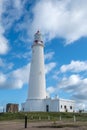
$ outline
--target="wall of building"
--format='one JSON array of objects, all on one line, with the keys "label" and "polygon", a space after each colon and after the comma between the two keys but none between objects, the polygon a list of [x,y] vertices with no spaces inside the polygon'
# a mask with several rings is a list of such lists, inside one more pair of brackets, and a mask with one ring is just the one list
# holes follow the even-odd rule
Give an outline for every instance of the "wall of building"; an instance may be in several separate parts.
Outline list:
[{"label": "wall of building", "polygon": [[32,111],[30,112],[35,111],[50,112],[74,112],[75,108],[74,109],[75,103],[73,100],[60,99],[54,98],[56,99],[46,98],[46,99],[42,99],[36,100],[38,99],[34,100],[28,100],[23,104],[22,105],[22,111]]},{"label": "wall of building", "polygon": [[73,112],[75,109],[75,102],[73,100],[61,99],[55,99],[57,98],[53,99],[49,98],[47,99],[45,99],[45,112],[46,110],[47,112],[46,107],[48,107],[48,111],[53,112]]},{"label": "wall of building", "polygon": [[56,99],[46,98],[44,103],[45,111],[47,111],[47,106],[48,108],[48,112],[58,112],[59,110],[59,103],[58,99]]},{"label": "wall of building", "polygon": [[74,112],[75,108],[75,101],[71,100],[63,99],[59,99],[59,111],[62,112]]},{"label": "wall of building", "polygon": [[14,104],[8,103],[6,106],[6,112],[14,112],[12,113],[17,112],[19,111],[19,105],[18,104]]},{"label": "wall of building", "polygon": [[44,100],[42,99],[37,99],[33,100],[35,99],[31,99],[29,100],[28,100],[24,103],[22,103],[22,111],[26,111],[35,112],[33,111],[37,112],[36,111],[40,112],[41,111],[45,111],[44,108]]}]

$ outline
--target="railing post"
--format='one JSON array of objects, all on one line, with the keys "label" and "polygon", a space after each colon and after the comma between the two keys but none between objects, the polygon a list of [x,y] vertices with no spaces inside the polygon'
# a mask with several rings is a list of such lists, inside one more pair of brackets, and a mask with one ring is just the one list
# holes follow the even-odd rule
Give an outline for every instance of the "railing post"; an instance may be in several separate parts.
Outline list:
[{"label": "railing post", "polygon": [[50,116],[48,116],[48,120],[50,120]]},{"label": "railing post", "polygon": [[74,118],[74,122],[76,122],[76,116],[74,114],[73,120]]},{"label": "railing post", "polygon": [[61,114],[59,118],[61,122],[62,118],[61,120]]},{"label": "railing post", "polygon": [[27,128],[27,114],[25,114],[25,128]]}]

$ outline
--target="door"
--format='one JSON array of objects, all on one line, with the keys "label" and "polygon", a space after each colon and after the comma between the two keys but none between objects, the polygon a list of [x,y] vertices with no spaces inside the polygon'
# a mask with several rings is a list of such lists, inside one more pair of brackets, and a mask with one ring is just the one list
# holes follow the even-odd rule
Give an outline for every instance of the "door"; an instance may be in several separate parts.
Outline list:
[{"label": "door", "polygon": [[46,112],[49,112],[49,105],[46,105]]}]

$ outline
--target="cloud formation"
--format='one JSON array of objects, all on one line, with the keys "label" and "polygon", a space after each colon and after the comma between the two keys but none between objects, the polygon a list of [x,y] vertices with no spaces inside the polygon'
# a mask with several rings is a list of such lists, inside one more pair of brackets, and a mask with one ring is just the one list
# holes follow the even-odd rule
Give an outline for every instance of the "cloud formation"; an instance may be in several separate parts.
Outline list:
[{"label": "cloud formation", "polygon": [[9,41],[6,37],[5,35],[8,30],[9,33],[9,29],[13,26],[16,21],[20,19],[23,13],[23,9],[22,11],[23,4],[21,4],[21,0],[14,0],[16,1],[12,0],[0,0],[0,53],[1,55],[5,54],[9,51],[10,47],[9,45]]},{"label": "cloud formation", "polygon": [[5,32],[4,28],[0,25],[0,54],[6,54],[8,52],[9,48],[8,41],[4,36],[4,32]]},{"label": "cloud formation", "polygon": [[78,74],[78,72],[87,71],[87,61],[76,61],[72,60],[70,64],[66,65],[62,65],[60,69],[61,72],[64,73],[69,71],[73,72],[77,72]]},{"label": "cloud formation", "polygon": [[[9,47],[8,46],[8,40],[5,36],[6,31],[10,32],[9,31],[9,30],[12,26],[15,28],[13,28],[15,32],[20,32],[21,34],[21,36],[17,38],[26,42],[28,41],[29,43],[29,38],[34,35],[35,32],[39,29],[40,29],[46,40],[51,40],[55,38],[61,38],[66,41],[65,42],[66,44],[70,44],[79,39],[83,37],[87,37],[87,10],[86,6],[87,2],[86,0],[78,0],[80,1],[72,0],[60,0],[43,0],[35,1],[35,3],[34,3],[30,1],[28,2],[27,0],[23,1],[19,0],[1,0],[0,3],[0,23],[1,21],[0,30],[0,40],[2,44],[0,44],[5,49],[0,50],[0,53],[3,54],[7,53]],[[25,8],[27,3],[28,4],[30,3],[35,5],[31,6],[29,5],[31,10]],[[22,20],[22,21],[20,20],[21,18]]]},{"label": "cloud formation", "polygon": [[[57,77],[57,83],[55,87],[53,86],[50,87],[50,85],[47,89],[49,93],[49,95],[52,94],[56,94],[56,92],[58,92],[60,96],[60,92],[64,93],[70,96],[69,98],[71,98],[75,100],[77,104],[76,108],[77,107],[78,109],[80,105],[81,107],[79,108],[83,108],[83,105],[86,110],[87,108],[86,102],[87,100],[87,80],[86,76],[87,68],[87,61],[81,61],[77,60],[79,61],[71,61],[70,64],[64,65],[61,66],[59,70],[61,71],[57,71],[57,75],[56,76],[56,72],[54,76]],[[81,71],[84,74],[80,75]]]},{"label": "cloud formation", "polygon": [[87,104],[86,106],[87,102],[87,78],[82,77],[79,75],[71,75],[71,76],[63,78],[58,84],[58,88],[55,89],[58,90],[56,89],[61,90],[67,93],[68,95],[68,92],[71,96],[71,98],[75,100],[76,104],[76,109],[86,109],[87,111]]},{"label": "cloud formation", "polygon": [[[28,84],[29,83],[29,79],[30,67],[30,63],[26,65],[21,68],[14,70],[6,74],[2,73],[0,73],[0,88],[4,89],[2,88],[10,89],[8,88],[13,89],[21,89],[22,88],[24,84]],[[56,65],[53,61],[51,64],[51,62],[45,65],[45,73],[47,74],[51,72],[53,68],[54,69]]]},{"label": "cloud formation", "polygon": [[1,73],[0,76],[0,88],[4,88],[9,89],[9,88],[14,89],[18,89],[22,88],[24,84],[28,83],[29,78],[30,64],[27,65],[23,67],[13,71],[7,74],[5,74]]},{"label": "cloud formation", "polygon": [[47,74],[56,67],[56,63],[55,62],[51,62],[45,65],[45,73]]},{"label": "cloud formation", "polygon": [[43,33],[48,40],[50,40],[56,37],[60,37],[66,40],[66,44],[69,44],[81,38],[82,37],[87,37],[87,10],[86,6],[87,2],[86,0],[81,1],[83,0],[75,1],[77,0],[60,0],[62,1],[58,0],[40,0],[40,1],[36,3],[35,7],[34,7],[32,12],[33,12],[32,28],[33,32],[35,32],[39,27]]},{"label": "cloud formation", "polygon": [[8,63],[6,59],[0,58],[0,70],[1,72],[5,72],[5,73],[12,70],[14,65],[12,62]]},{"label": "cloud formation", "polygon": [[47,93],[48,91],[49,95],[51,94],[55,94],[53,95],[58,94],[55,92],[60,92],[60,90],[63,94],[64,93],[68,95],[69,94],[74,101],[75,99],[76,104],[76,108],[78,109],[82,109],[84,105],[84,109],[87,109],[87,104],[86,106],[87,102],[87,78],[82,77],[79,75],[72,74],[74,75],[69,75],[71,76],[61,78],[61,80],[59,81],[57,86],[56,87],[52,86],[49,86],[47,89]]},{"label": "cloud formation", "polygon": [[[60,68],[60,71],[58,71],[58,77],[61,73],[62,75],[59,81],[58,82],[58,86],[57,84],[56,90],[60,90],[64,91],[68,93],[71,93],[71,96],[76,99],[80,100],[83,99],[81,100],[86,100],[87,98],[86,94],[87,92],[87,79],[85,76],[84,78],[84,73],[87,72],[87,61],[71,61],[71,63],[66,65],[62,65]],[[81,72],[83,72],[83,75],[78,74]],[[69,71],[69,75],[68,73]]]},{"label": "cloud formation", "polygon": [[45,54],[45,60],[51,60],[53,57],[55,53],[52,51],[53,52],[49,52]]},{"label": "cloud formation", "polygon": [[47,91],[47,93],[50,98],[50,96],[53,92],[54,94],[56,90],[57,89],[52,86],[50,86],[46,89]]}]

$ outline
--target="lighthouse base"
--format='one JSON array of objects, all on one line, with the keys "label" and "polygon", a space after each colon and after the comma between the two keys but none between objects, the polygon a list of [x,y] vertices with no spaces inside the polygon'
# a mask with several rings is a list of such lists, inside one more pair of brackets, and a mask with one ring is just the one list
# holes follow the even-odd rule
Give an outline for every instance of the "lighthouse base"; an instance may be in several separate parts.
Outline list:
[{"label": "lighthouse base", "polygon": [[25,101],[27,102],[23,103],[22,104],[22,109],[21,110],[25,112],[73,112],[75,109],[75,101],[74,100],[70,100],[57,98],[54,99],[48,98],[44,99],[29,99]]},{"label": "lighthouse base", "polygon": [[30,99],[28,100],[24,103],[22,103],[22,111],[27,111],[25,112],[29,111],[31,112],[38,111],[45,111],[44,108],[44,100],[42,99]]}]

